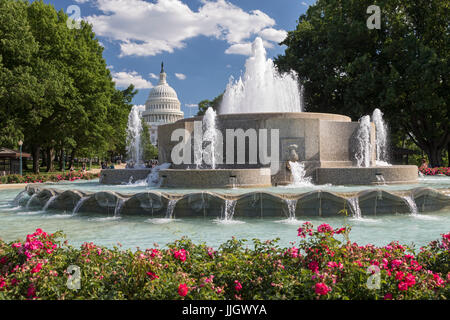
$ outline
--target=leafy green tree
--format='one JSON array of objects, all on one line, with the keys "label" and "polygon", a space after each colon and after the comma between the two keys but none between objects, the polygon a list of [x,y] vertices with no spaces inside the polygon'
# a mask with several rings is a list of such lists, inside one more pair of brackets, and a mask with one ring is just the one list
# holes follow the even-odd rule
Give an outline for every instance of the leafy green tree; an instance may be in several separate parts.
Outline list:
[{"label": "leafy green tree", "polygon": [[38,50],[38,45],[35,41],[27,20],[26,10],[27,4],[24,2],[5,0],[0,0],[0,145],[13,148],[17,148],[19,139],[24,139],[23,129],[24,127],[24,120],[28,116],[24,105],[30,100],[35,100],[39,93],[38,80],[32,73],[33,62],[32,58]]},{"label": "leafy green tree", "polygon": [[[393,132],[407,134],[428,156],[432,166],[442,166],[442,156],[450,141],[449,95],[450,91],[448,79],[449,71],[448,63],[450,51],[449,26],[448,22],[449,10],[448,2],[444,0],[420,0],[416,1],[392,0],[318,0],[314,5],[310,6],[305,14],[300,16],[296,30],[289,32],[287,38],[282,42],[287,48],[284,55],[278,56],[275,62],[281,71],[294,70],[298,72],[300,81],[304,85],[306,110],[314,112],[329,112],[345,114],[357,119],[365,114],[370,114],[374,108],[381,108]],[[381,8],[381,29],[369,29],[366,23],[369,16],[367,8],[374,4]]]},{"label": "leafy green tree", "polygon": [[158,157],[158,150],[151,142],[150,129],[149,127],[143,119],[142,121],[142,132],[141,141],[143,152],[143,156],[144,160],[148,160],[157,159]]},{"label": "leafy green tree", "polygon": [[131,108],[131,101],[136,93],[133,86],[122,91],[117,90],[102,55],[103,49],[96,38],[91,26],[83,21],[80,28],[68,28],[67,24],[68,16],[62,11],[57,12],[53,6],[45,4],[42,0],[33,2],[10,0],[0,0],[0,143],[11,147],[16,146],[19,139],[24,140],[24,147],[33,153],[33,171],[38,173],[40,165],[39,160],[42,152],[48,171],[53,170],[53,159],[57,153],[62,168],[64,155],[70,155],[70,166],[76,156],[90,156],[124,152],[124,139],[128,114]]},{"label": "leafy green tree", "polygon": [[221,94],[213,99],[212,101],[208,100],[204,100],[200,102],[199,102],[198,106],[199,110],[197,114],[197,116],[201,116],[205,114],[206,110],[210,107],[217,111],[220,106],[221,102],[222,102],[223,96],[224,93]]}]

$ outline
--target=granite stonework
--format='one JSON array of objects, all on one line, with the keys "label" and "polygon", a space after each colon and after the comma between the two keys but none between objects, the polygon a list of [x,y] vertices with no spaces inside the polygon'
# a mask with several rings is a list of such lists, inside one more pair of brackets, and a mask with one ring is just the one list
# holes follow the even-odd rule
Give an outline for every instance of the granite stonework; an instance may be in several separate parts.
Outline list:
[{"label": "granite stonework", "polygon": [[143,169],[105,169],[101,170],[100,177],[100,183],[105,184],[113,185],[117,185],[131,183],[141,180],[145,180],[151,172],[152,168],[145,168]]},{"label": "granite stonework", "polygon": [[180,169],[173,169],[161,170],[159,174],[161,179],[161,187],[176,188],[228,188],[239,187],[243,188],[250,187],[267,187],[271,186],[271,176],[269,168],[261,168],[257,169]]},{"label": "granite stonework", "polygon": [[397,166],[375,167],[364,168],[356,167],[338,167],[332,168],[322,167],[316,169],[316,183],[320,185],[322,184],[345,185],[364,185],[383,184],[387,183],[392,184],[409,184],[416,183],[418,174],[417,171],[417,166],[411,165],[395,165]]},{"label": "granite stonework", "polygon": [[[250,138],[245,137],[245,163],[238,164],[237,153],[239,140],[234,136],[228,133],[227,129],[237,130],[241,129],[246,133],[248,129],[267,129],[269,142],[272,129],[277,129],[279,133],[278,150],[279,156],[270,162],[280,169],[271,176],[271,184],[275,186],[280,185],[286,185],[292,183],[292,175],[287,164],[290,159],[290,150],[294,148],[299,161],[304,164],[307,175],[311,177],[316,184],[330,183],[337,185],[349,184],[354,185],[365,185],[377,183],[377,176],[381,171],[385,183],[412,183],[417,182],[417,166],[392,166],[388,168],[356,168],[355,150],[358,122],[351,122],[350,118],[342,115],[304,112],[305,113],[272,113],[250,114],[229,114],[217,116],[217,128],[223,135],[223,160],[227,159],[227,144],[232,142],[234,146],[234,164],[224,164],[220,162],[215,166],[220,169],[251,169],[268,166],[261,165],[259,160],[257,164],[251,163],[249,156],[249,150],[254,147],[259,155],[259,134],[251,143]],[[158,128],[158,132],[160,144],[159,151],[159,163],[172,163],[171,170],[177,169],[170,174],[170,183],[164,185],[170,187],[188,187],[186,181],[187,175],[194,178],[197,173],[191,169],[184,174],[182,170],[191,167],[194,162],[194,145],[192,141],[194,134],[195,121],[202,121],[202,117],[195,117],[178,121],[172,124],[162,125]],[[173,164],[172,158],[172,150],[181,141],[188,142],[191,147],[191,164]],[[230,187],[229,179],[219,170],[207,172],[208,178],[217,182],[213,186]],[[375,142],[375,126],[372,122],[370,141],[371,145],[371,164],[375,164],[376,157]],[[184,129],[184,134],[178,137],[178,141],[172,141],[172,133],[177,129]],[[267,154],[272,155],[272,146],[268,142]],[[358,170],[339,172],[342,168]],[[165,171],[161,171],[161,175],[166,175]],[[206,181],[204,187],[210,187]]]},{"label": "granite stonework", "polygon": [[[267,154],[271,155],[270,130],[276,128],[279,132],[279,140],[278,147],[279,159],[273,159],[282,163],[289,160],[288,146],[297,145],[296,149],[300,161],[304,163],[307,169],[313,169],[321,166],[321,162],[335,162],[340,165],[344,162],[348,167],[352,165],[349,157],[350,149],[350,140],[358,125],[357,123],[352,123],[350,118],[346,116],[333,114],[309,113],[272,113],[250,114],[234,114],[218,115],[216,123],[224,139],[223,148],[223,159],[227,159],[227,143],[231,144],[231,140],[227,142],[227,129],[241,129],[245,132],[249,129],[255,129],[258,133],[261,128],[269,131]],[[158,128],[158,132],[160,144],[159,149],[159,163],[173,163],[171,155],[173,148],[182,140],[172,141],[172,133],[177,129],[186,129],[186,135],[182,138],[186,141],[194,136],[194,121],[202,121],[202,117],[193,117],[195,118],[184,119],[172,124],[162,125]],[[260,164],[250,164],[249,157],[250,139],[246,137],[245,146],[245,164],[238,164],[237,157],[238,140],[233,136],[229,135],[234,141],[234,161],[230,164],[219,164],[218,168],[235,168],[264,167]],[[337,145],[331,150],[326,152],[326,142],[320,139],[335,141]],[[172,169],[186,169],[190,164],[173,164]],[[194,146],[191,142],[191,166],[194,161]],[[257,151],[259,155],[259,134],[255,139]],[[333,157],[328,156],[332,153]],[[323,142],[323,148],[320,147]]]},{"label": "granite stonework", "polygon": [[61,192],[43,187],[37,187],[27,186],[28,197],[36,195],[33,199],[35,205],[29,207],[30,210],[41,210],[50,195],[56,196],[47,210],[57,209],[66,211],[69,215],[81,200],[83,201],[77,211],[81,214],[96,214],[130,216],[167,217],[169,203],[175,204],[171,218],[193,217],[216,218],[224,218],[227,201],[235,201],[233,218],[246,217],[262,218],[267,217],[292,217],[288,207],[288,200],[296,202],[295,217],[302,219],[313,216],[326,218],[341,215],[345,211],[350,215],[355,213],[350,201],[358,199],[361,216],[375,216],[389,214],[410,214],[411,210],[405,197],[409,197],[414,200],[417,206],[418,213],[433,212],[450,209],[450,202],[449,189],[416,188],[408,191],[389,192],[379,189],[375,189],[353,193],[341,193],[327,192],[319,190],[305,193],[291,194],[278,194],[267,192],[251,192],[231,195],[212,192],[187,192],[183,194],[163,193],[155,191],[142,192],[135,194],[121,194],[110,191],[104,191],[93,193],[74,190]]},{"label": "granite stonework", "polygon": [[[159,163],[171,163],[170,169],[160,171],[159,175],[163,187],[172,188],[220,188],[274,186],[292,184],[293,178],[288,164],[293,156],[305,166],[306,176],[312,177],[314,184],[353,185],[367,185],[381,183],[391,184],[400,183],[417,183],[417,166],[400,166],[357,168],[355,156],[356,136],[359,125],[346,116],[334,114],[300,112],[302,113],[270,113],[226,114],[217,116],[216,125],[223,138],[222,159],[216,157],[216,170],[196,169],[194,158],[194,128],[201,128],[202,117],[196,117],[180,120],[174,123],[158,126],[159,156]],[[145,179],[152,169],[136,170],[102,170],[100,182],[104,184],[122,184]],[[179,164],[172,157],[175,146],[180,147],[181,142],[186,143],[190,154],[190,160]],[[261,164],[259,148],[262,130],[266,129],[267,146],[265,152],[270,158],[270,164]],[[371,166],[375,165],[376,155],[375,126],[372,122],[370,138],[371,150]],[[238,161],[238,150],[245,150],[244,161]],[[277,130],[279,135],[272,146],[273,130]],[[257,154],[257,162],[249,156],[251,149],[253,155]],[[270,165],[272,167],[271,175],[265,175]],[[180,150],[175,150],[175,154],[185,157]],[[237,137],[237,130],[241,130],[240,138]]]}]

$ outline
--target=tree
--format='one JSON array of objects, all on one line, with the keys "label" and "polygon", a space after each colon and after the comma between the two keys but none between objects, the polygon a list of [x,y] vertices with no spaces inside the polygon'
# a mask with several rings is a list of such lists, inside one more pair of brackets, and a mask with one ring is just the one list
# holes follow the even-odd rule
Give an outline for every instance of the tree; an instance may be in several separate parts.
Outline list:
[{"label": "tree", "polygon": [[53,170],[53,159],[55,154],[59,155],[61,168],[63,161],[63,155],[70,155],[70,166],[77,155],[102,155],[106,152],[124,152],[125,133],[128,114],[131,108],[131,101],[136,93],[133,86],[122,91],[117,90],[102,55],[103,49],[96,38],[91,26],[83,21],[79,28],[68,28],[67,24],[68,16],[62,10],[58,12],[50,5],[45,4],[42,0],[33,2],[9,0],[0,0],[0,143],[13,147],[19,139],[24,140],[24,149],[28,148],[33,154],[33,170],[38,174],[40,154],[44,152],[48,172]]},{"label": "tree", "polygon": [[0,145],[12,148],[17,148],[19,140],[24,140],[23,128],[24,124],[23,120],[27,115],[24,109],[23,105],[26,101],[36,99],[38,88],[38,81],[32,73],[32,58],[36,53],[38,49],[38,45],[35,41],[29,26],[27,19],[26,10],[27,4],[23,2],[4,0],[0,0]]},{"label": "tree", "polygon": [[[318,0],[315,5],[310,6],[306,14],[300,16],[296,30],[289,32],[287,38],[282,42],[287,48],[284,55],[278,56],[275,62],[281,71],[294,70],[298,72],[300,82],[304,85],[306,110],[314,112],[328,112],[346,114],[354,118],[358,118],[365,114],[370,114],[374,108],[381,108],[393,132],[407,134],[428,156],[432,166],[442,166],[442,155],[450,140],[448,103],[450,90],[448,80],[449,71],[448,60],[450,52],[449,45],[448,3],[443,0],[420,0],[416,1],[392,0],[373,1],[369,0]],[[381,8],[381,29],[368,29],[366,23],[369,16],[366,12],[367,8],[374,3]]]},{"label": "tree", "polygon": [[142,121],[142,131],[141,142],[143,153],[143,158],[144,160],[148,160],[157,159],[158,157],[158,150],[151,142],[150,129],[149,127],[143,119]]},{"label": "tree", "polygon": [[208,100],[204,100],[198,103],[199,110],[197,114],[197,116],[201,116],[205,114],[206,110],[210,107],[212,107],[216,112],[218,109],[222,101],[224,93],[221,94],[213,99],[212,101]]}]

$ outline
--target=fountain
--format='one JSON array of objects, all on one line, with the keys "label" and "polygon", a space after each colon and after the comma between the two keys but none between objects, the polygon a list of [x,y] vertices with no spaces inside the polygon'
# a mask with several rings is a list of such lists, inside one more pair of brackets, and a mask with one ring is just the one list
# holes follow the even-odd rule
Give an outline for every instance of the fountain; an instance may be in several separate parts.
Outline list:
[{"label": "fountain", "polygon": [[128,184],[139,183],[144,180],[147,180],[152,171],[152,168],[146,168],[143,162],[142,140],[141,137],[143,128],[141,118],[142,107],[134,105],[131,110],[128,117],[126,144],[128,158],[127,163],[127,167],[125,170],[109,169],[105,169],[101,171],[100,182],[104,184]]},{"label": "fountain", "polygon": [[298,186],[308,186],[312,185],[312,181],[311,183],[312,178],[310,177],[306,177],[306,172],[303,164],[298,162],[289,161],[289,164],[290,170],[292,174],[293,179],[293,183],[290,185],[295,187]]},{"label": "fountain", "polygon": [[133,106],[128,118],[127,133],[127,139],[126,143],[127,151],[129,159],[127,162],[130,167],[137,168],[143,168],[142,149],[141,141],[142,131],[143,130],[142,126],[141,115],[140,117],[141,107],[139,106]]},{"label": "fountain", "polygon": [[[212,108],[208,108],[203,119],[203,131],[202,144],[201,143],[202,149],[202,157],[205,163],[212,169],[216,169],[216,153],[218,150],[218,138],[216,126],[216,117],[217,117],[216,113]],[[208,145],[204,148],[203,146],[204,144]]]},{"label": "fountain", "polygon": [[[448,218],[440,214],[438,222],[415,219],[425,213],[449,212],[450,202],[448,193],[450,180],[431,182],[417,178],[417,167],[389,165],[387,155],[387,130],[380,110],[355,122],[345,115],[303,112],[301,94],[295,74],[278,75],[272,61],[266,58],[261,40],[256,40],[243,77],[236,82],[230,81],[221,107],[217,111],[209,109],[204,116],[184,119],[158,127],[159,166],[149,169],[102,170],[100,183],[87,182],[29,185],[13,200],[12,192],[3,197],[15,206],[4,209],[0,202],[0,217],[8,222],[0,224],[12,236],[10,224],[33,226],[55,228],[57,216],[66,216],[74,223],[64,223],[64,229],[72,229],[72,238],[84,239],[89,232],[100,241],[125,240],[131,248],[137,244],[146,245],[154,241],[163,242],[174,237],[189,235],[218,245],[220,240],[228,239],[231,235],[269,237],[292,233],[294,227],[279,226],[278,222],[298,226],[302,220],[342,225],[342,211],[348,209],[354,216],[350,220],[364,242],[395,240],[400,233],[411,238],[422,237],[427,227],[435,233],[447,232]],[[129,118],[129,151],[133,162],[139,165],[142,161],[139,148],[140,127],[138,108],[133,108]],[[121,217],[114,224],[101,220],[85,219],[90,213]],[[15,218],[13,212],[33,210],[38,212],[26,219]],[[406,218],[398,217],[382,216],[402,213]],[[220,222],[220,227],[209,225],[211,220]],[[246,218],[259,218],[257,222],[247,223]],[[380,228],[378,222],[389,224],[388,228]],[[369,220],[376,220],[377,224],[371,229]],[[427,232],[427,240],[435,239],[434,235]]]},{"label": "fountain", "polygon": [[230,79],[218,115],[210,108],[204,116],[180,120],[175,123],[162,125],[158,129],[160,162],[172,163],[170,169],[159,171],[164,180],[161,186],[171,188],[218,188],[275,186],[308,183],[342,185],[369,185],[417,182],[417,166],[390,166],[387,162],[387,133],[380,109],[374,111],[371,122],[370,116],[363,116],[359,122],[352,122],[348,116],[333,114],[302,112],[301,88],[294,73],[279,74],[271,59],[267,59],[261,39],[257,38],[252,47],[252,55],[246,62],[244,75],[236,81]]},{"label": "fountain", "polygon": [[365,116],[360,119],[358,128],[356,133],[356,137],[357,147],[355,154],[356,162],[357,167],[366,167],[364,168],[370,167],[372,161],[371,156],[371,149],[372,151],[371,142],[371,130],[372,128],[369,116]]},{"label": "fountain", "polygon": [[388,147],[388,136],[387,125],[383,119],[383,113],[378,109],[374,109],[372,116],[372,120],[375,125],[376,129],[376,166],[390,166],[389,162]]},{"label": "fountain", "polygon": [[244,75],[235,82],[232,77],[223,97],[223,101],[220,107],[220,114],[249,113],[254,113],[273,112],[275,108],[277,112],[302,112],[302,92],[298,84],[298,79],[295,72],[280,74],[271,59],[267,59],[265,50],[262,39],[258,37],[252,45],[252,55],[246,62],[245,66],[246,70]]}]

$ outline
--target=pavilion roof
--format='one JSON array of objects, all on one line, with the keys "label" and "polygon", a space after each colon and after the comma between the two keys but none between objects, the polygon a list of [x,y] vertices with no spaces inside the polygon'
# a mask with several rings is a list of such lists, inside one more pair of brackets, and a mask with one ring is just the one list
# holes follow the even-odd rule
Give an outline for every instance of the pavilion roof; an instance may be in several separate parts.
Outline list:
[{"label": "pavilion roof", "polygon": [[[1,147],[0,150],[0,158],[16,159],[20,158],[20,151],[18,151],[10,149],[3,147]],[[30,158],[31,156],[31,154],[22,152],[22,157],[25,158]]]}]

